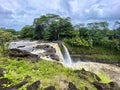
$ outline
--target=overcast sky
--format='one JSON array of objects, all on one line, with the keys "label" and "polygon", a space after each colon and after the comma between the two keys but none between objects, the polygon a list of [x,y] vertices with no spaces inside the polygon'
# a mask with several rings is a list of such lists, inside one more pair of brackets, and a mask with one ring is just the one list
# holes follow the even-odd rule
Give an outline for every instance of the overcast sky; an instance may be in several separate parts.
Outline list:
[{"label": "overcast sky", "polygon": [[34,18],[36,18],[40,16],[41,15],[49,13],[58,14],[64,17],[71,17],[72,23],[74,24],[79,23],[83,23],[99,21],[107,21],[111,23],[112,23],[117,20],[120,20],[120,0],[0,0],[0,27],[15,28],[13,29],[20,30],[23,26],[27,25],[31,25],[33,22]]}]

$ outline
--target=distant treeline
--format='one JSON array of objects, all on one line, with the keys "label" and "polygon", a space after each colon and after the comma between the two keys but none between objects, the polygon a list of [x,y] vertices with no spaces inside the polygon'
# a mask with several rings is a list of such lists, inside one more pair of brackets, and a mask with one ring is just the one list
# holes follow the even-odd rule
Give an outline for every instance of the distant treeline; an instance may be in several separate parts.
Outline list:
[{"label": "distant treeline", "polygon": [[[62,40],[69,44],[73,46],[75,46],[79,47],[79,46],[83,47],[87,47],[92,48],[94,46],[100,46],[117,50],[120,50],[120,22],[118,21],[117,20],[114,24],[114,29],[112,30],[109,29],[109,25],[108,22],[98,22],[88,23],[87,25],[81,24],[73,25],[69,17],[64,18],[58,15],[52,14],[45,14],[47,15],[43,15],[38,18],[35,18],[32,25],[27,25],[25,26],[18,32],[12,29],[5,29],[1,28],[0,30],[1,30],[12,33],[14,36],[15,34],[17,38],[23,39],[40,40],[54,41],[58,40]],[[1,39],[1,35],[0,37]]]}]

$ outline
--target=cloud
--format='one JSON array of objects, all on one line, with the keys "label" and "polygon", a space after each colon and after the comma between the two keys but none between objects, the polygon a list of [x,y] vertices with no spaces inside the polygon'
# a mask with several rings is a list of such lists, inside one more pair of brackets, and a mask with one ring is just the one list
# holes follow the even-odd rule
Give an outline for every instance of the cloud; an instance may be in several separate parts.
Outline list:
[{"label": "cloud", "polygon": [[3,27],[14,28],[18,30],[19,30],[24,26],[30,24],[32,24],[33,20],[41,15],[45,14],[50,13],[58,14],[64,17],[71,17],[72,21],[72,23],[85,23],[91,21],[109,21],[110,23],[115,21],[116,20],[120,20],[120,14],[119,10],[120,6],[120,1],[118,0],[109,0],[111,1],[105,0],[0,0],[0,18],[1,22],[0,23],[0,27]]}]

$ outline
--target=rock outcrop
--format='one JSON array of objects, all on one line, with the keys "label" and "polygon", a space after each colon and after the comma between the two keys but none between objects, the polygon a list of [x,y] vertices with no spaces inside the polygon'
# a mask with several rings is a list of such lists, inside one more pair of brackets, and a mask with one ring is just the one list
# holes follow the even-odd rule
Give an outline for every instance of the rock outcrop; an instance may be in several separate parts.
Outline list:
[{"label": "rock outcrop", "polygon": [[9,71],[1,67],[0,68],[0,77],[5,76],[3,75]]},{"label": "rock outcrop", "polygon": [[80,78],[84,79],[89,81],[89,77],[96,81],[101,81],[101,80],[96,74],[89,71],[87,71],[83,69],[81,70],[76,70],[73,72],[77,73]]},{"label": "rock outcrop", "polygon": [[44,90],[55,90],[57,89],[53,86],[49,86],[43,89]]},{"label": "rock outcrop", "polygon": [[72,82],[69,82],[68,86],[68,90],[80,90],[78,89],[77,88]]},{"label": "rock outcrop", "polygon": [[22,59],[23,58],[29,58],[33,61],[35,62],[38,61],[39,57],[37,56],[39,55],[33,54],[25,50],[21,50],[16,48],[12,49],[10,49],[5,52],[5,57],[7,55],[13,58],[18,58],[18,60]]},{"label": "rock outcrop", "polygon": [[60,61],[61,57],[60,53],[62,52],[58,51],[57,51],[59,47],[58,48],[57,43],[47,43],[43,42],[29,41],[17,41],[15,42],[11,42],[10,45],[10,49],[6,52],[8,52],[10,56],[15,57],[23,58],[24,57],[28,57],[26,58],[30,57],[35,58],[37,57],[34,55],[40,56],[38,57],[43,59],[45,58],[49,60],[53,60]]},{"label": "rock outcrop", "polygon": [[40,86],[40,80],[36,81],[29,86],[28,85],[27,90],[38,90]]},{"label": "rock outcrop", "polygon": [[96,82],[92,82],[92,83],[97,89],[98,90],[120,90],[120,88],[117,83],[113,82],[107,83],[108,84],[104,83]]}]

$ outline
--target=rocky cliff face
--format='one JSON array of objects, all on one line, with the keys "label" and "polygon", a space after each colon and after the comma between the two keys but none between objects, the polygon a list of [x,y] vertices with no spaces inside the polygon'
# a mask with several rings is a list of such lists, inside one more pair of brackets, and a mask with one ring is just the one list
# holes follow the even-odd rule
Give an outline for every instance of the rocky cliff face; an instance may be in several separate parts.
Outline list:
[{"label": "rocky cliff face", "polygon": [[[63,62],[63,57],[59,47],[57,43],[50,43],[46,42],[48,43],[44,42],[32,41],[28,41],[20,40],[22,41],[17,41],[11,42],[9,48],[11,49],[9,50],[12,54],[13,53],[14,56],[17,55],[20,57],[20,53],[23,52],[25,52],[21,54],[24,56],[29,52],[29,56],[31,52],[31,56],[33,54],[38,56],[39,58],[47,60],[53,60]],[[18,54],[19,52],[19,56]]]}]

